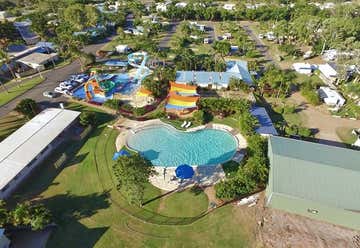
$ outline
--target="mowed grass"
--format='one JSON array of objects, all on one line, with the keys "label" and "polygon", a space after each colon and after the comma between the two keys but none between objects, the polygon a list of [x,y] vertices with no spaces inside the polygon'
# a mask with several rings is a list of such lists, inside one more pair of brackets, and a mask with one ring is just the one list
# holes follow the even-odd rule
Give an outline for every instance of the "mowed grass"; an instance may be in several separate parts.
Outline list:
[{"label": "mowed grass", "polygon": [[9,102],[18,96],[24,93],[30,89],[34,87],[44,81],[44,78],[38,77],[34,77],[34,78],[27,80],[26,80],[20,84],[22,85],[16,86],[14,86],[9,89],[8,88],[8,92],[4,91],[3,90],[0,94],[0,106],[1,106]]},{"label": "mowed grass", "polygon": [[[32,199],[41,201],[50,208],[54,216],[57,226],[46,247],[80,247],[84,248],[91,247],[111,248],[126,247],[251,247],[254,241],[254,229],[256,224],[251,222],[256,218],[249,213],[244,214],[242,209],[230,205],[220,208],[189,225],[162,225],[146,223],[143,219],[165,221],[182,221],[182,218],[170,218],[159,214],[176,215],[195,215],[207,208],[207,199],[205,195],[188,191],[171,195],[163,202],[164,198],[155,200],[141,208],[128,205],[120,192],[115,189],[114,180],[111,169],[111,158],[115,148],[115,140],[117,136],[117,131],[105,127],[112,118],[104,113],[98,112],[101,117],[100,124],[90,135],[80,149],[75,145],[67,148],[76,155],[68,161],[63,168],[54,173],[52,161],[45,162],[33,175],[17,194],[16,199]],[[146,189],[145,200],[150,200],[162,193],[157,189],[149,184]],[[78,105],[71,105],[72,109],[82,110],[89,109]]]},{"label": "mowed grass", "polygon": [[206,194],[200,189],[192,188],[181,192],[177,192],[170,195],[161,199],[159,208],[157,212],[165,216],[182,217],[192,217],[200,215],[207,211],[208,205],[208,200]]},{"label": "mowed grass", "polygon": [[0,118],[0,142],[23,125],[25,124],[26,120],[27,119],[23,116],[14,112],[12,112]]}]

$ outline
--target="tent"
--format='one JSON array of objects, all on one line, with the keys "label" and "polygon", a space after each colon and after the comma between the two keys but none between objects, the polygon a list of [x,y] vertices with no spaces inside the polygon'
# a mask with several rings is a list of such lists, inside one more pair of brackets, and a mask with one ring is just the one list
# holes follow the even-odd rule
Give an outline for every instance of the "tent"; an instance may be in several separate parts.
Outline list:
[{"label": "tent", "polygon": [[128,151],[124,150],[120,150],[119,152],[115,152],[112,159],[115,161],[116,160],[120,157],[125,156],[130,156],[130,153]]},{"label": "tent", "polygon": [[194,171],[192,167],[188,165],[184,164],[179,166],[178,166],[175,171],[177,177],[181,179],[188,179],[193,177],[194,173]]}]

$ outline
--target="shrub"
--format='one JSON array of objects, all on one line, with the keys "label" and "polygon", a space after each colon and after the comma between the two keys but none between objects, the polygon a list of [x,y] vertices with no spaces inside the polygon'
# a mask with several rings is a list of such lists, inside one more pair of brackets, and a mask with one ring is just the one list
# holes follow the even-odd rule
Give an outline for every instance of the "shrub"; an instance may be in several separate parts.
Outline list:
[{"label": "shrub", "polygon": [[143,107],[138,107],[140,108],[135,108],[133,109],[133,113],[137,116],[141,116],[145,114],[146,113],[146,109]]},{"label": "shrub", "polygon": [[302,88],[301,93],[307,100],[310,104],[315,105],[315,106],[320,105],[321,101],[320,102],[320,98],[318,94],[315,90],[309,90],[303,89]]},{"label": "shrub", "polygon": [[118,99],[109,99],[105,101],[103,105],[103,106],[116,110],[118,110],[119,106],[120,107],[122,103],[122,101]]},{"label": "shrub", "polygon": [[93,125],[95,124],[97,120],[96,121],[96,116],[95,112],[92,112],[86,111],[81,113],[79,118],[80,122],[80,124],[84,126]]},{"label": "shrub", "polygon": [[286,114],[290,114],[295,112],[296,108],[294,105],[285,105],[283,108],[283,113]]},{"label": "shrub", "polygon": [[133,106],[127,103],[126,103],[121,106],[123,110],[127,111],[132,112],[134,108],[133,107]]},{"label": "shrub", "polygon": [[299,127],[298,130],[298,135],[302,136],[303,137],[309,137],[313,134],[312,133],[311,129],[310,129],[303,127]]},{"label": "shrub", "polygon": [[252,115],[248,112],[243,112],[240,116],[239,124],[240,124],[241,133],[246,136],[250,136],[255,133],[255,127],[258,123],[258,120]]},{"label": "shrub", "polygon": [[20,101],[15,108],[15,112],[16,111],[25,116],[29,119],[33,118],[38,112],[38,107],[36,102],[32,99],[27,98]]}]

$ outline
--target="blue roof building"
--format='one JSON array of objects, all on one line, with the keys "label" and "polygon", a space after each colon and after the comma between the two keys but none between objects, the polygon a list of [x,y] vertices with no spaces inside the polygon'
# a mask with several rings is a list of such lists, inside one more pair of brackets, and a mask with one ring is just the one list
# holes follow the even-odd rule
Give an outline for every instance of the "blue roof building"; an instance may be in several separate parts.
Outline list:
[{"label": "blue roof building", "polygon": [[259,123],[259,124],[255,129],[255,131],[259,134],[263,136],[278,135],[278,133],[273,124],[271,119],[268,114],[265,108],[263,107],[253,106],[250,111],[251,114],[258,119]]},{"label": "blue roof building", "polygon": [[215,88],[222,87],[227,88],[231,78],[240,79],[250,85],[254,85],[250,74],[248,70],[247,63],[246,61],[227,61],[227,68],[226,72],[218,72],[210,71],[212,72],[202,71],[176,71],[176,82],[185,84],[191,82],[195,83],[201,87],[211,87]]}]

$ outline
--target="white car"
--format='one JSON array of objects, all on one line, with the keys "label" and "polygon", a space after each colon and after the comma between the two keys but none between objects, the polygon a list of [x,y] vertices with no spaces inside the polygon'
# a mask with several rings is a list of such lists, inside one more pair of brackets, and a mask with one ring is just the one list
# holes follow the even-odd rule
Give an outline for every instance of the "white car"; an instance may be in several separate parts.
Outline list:
[{"label": "white car", "polygon": [[46,91],[44,93],[43,91],[43,96],[46,97],[51,98],[55,98],[56,96],[56,94],[54,92]]},{"label": "white car", "polygon": [[60,87],[56,87],[54,90],[54,92],[55,92],[59,93],[64,94],[64,93],[66,90]]},{"label": "white car", "polygon": [[63,89],[70,90],[74,89],[72,88],[74,87],[70,84],[60,83],[59,86],[60,87]]}]

